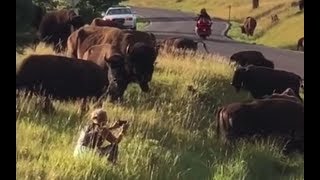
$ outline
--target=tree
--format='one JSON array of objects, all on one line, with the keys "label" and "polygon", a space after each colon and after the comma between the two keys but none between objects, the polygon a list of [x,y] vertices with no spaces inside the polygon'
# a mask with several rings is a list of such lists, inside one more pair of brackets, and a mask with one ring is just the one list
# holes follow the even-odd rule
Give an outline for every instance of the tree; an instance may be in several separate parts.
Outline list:
[{"label": "tree", "polygon": [[33,0],[33,3],[37,5],[46,9],[47,10],[53,10],[57,8],[57,7],[60,3],[59,1],[49,0]]},{"label": "tree", "polygon": [[86,23],[90,23],[93,19],[93,18],[100,17],[102,12],[106,11],[110,6],[119,4],[122,1],[120,0],[80,0],[78,4],[77,3],[76,8],[79,8],[79,13],[84,19]]},{"label": "tree", "polygon": [[252,0],[252,8],[255,9],[259,7],[259,0]]},{"label": "tree", "polygon": [[27,30],[30,26],[32,19],[32,15],[33,7],[32,0],[16,0],[16,32],[23,32]]}]

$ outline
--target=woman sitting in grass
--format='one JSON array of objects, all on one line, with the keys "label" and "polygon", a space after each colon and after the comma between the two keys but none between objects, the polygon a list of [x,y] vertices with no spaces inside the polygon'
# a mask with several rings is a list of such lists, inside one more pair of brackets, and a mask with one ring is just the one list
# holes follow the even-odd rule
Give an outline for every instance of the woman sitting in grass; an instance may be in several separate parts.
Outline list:
[{"label": "woman sitting in grass", "polygon": [[[101,156],[108,156],[108,160],[114,163],[116,162],[118,153],[118,145],[122,139],[123,136],[126,132],[129,126],[128,121],[117,121],[113,126],[109,128],[105,126],[107,122],[107,112],[101,109],[97,109],[92,112],[89,125],[88,125],[82,130],[79,138],[74,152],[74,157],[89,151],[94,150]],[[115,129],[119,128],[122,127],[122,131],[120,133],[118,137],[116,137],[109,131]],[[112,144],[106,146],[102,146],[104,142],[105,139]]]}]

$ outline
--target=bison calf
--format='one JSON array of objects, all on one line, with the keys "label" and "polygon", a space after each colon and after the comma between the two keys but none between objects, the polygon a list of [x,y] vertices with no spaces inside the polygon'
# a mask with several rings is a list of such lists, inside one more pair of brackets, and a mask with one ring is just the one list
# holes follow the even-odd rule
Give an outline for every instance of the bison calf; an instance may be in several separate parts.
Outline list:
[{"label": "bison calf", "polygon": [[274,92],[281,93],[287,89],[287,88],[291,88],[300,99],[299,91],[301,86],[302,81],[301,77],[293,73],[281,70],[276,70],[269,68],[250,65],[248,66],[239,68],[235,71],[231,85],[235,88],[237,92],[242,88],[248,90],[254,98],[262,98],[266,95],[270,95]]},{"label": "bison calf", "polygon": [[239,65],[243,66],[252,65],[261,66],[271,68],[273,69],[274,67],[274,63],[271,61],[265,58],[263,54],[261,52],[257,51],[239,51],[241,52],[234,53],[230,58],[230,62],[234,62]]},{"label": "bison calf", "polygon": [[286,138],[290,140],[299,140],[304,139],[304,106],[300,103],[298,103],[281,99],[270,99],[266,100],[255,100],[251,102],[247,102],[243,103],[239,102],[230,104],[219,108],[216,115],[217,125],[217,131],[218,137],[223,139],[225,142],[234,140],[240,138],[259,136],[265,137],[270,136],[278,136]]}]

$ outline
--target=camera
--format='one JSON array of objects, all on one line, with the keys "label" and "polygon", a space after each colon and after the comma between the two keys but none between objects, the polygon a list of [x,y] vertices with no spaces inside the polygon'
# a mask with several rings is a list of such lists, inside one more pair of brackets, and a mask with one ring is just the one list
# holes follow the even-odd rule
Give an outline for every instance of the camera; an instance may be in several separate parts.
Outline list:
[{"label": "camera", "polygon": [[128,121],[124,120],[118,120],[116,123],[116,125],[123,126],[123,125],[128,123]]}]

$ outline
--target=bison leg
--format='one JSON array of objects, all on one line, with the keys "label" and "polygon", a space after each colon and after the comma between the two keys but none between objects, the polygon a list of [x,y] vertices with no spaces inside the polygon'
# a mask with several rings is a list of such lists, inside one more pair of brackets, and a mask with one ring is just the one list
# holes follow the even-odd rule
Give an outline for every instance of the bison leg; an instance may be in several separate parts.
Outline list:
[{"label": "bison leg", "polygon": [[139,83],[139,85],[142,91],[146,93],[151,91],[150,90],[149,84],[144,82],[145,83]]},{"label": "bison leg", "polygon": [[304,140],[292,140],[288,142],[285,146],[283,150],[283,152],[286,156],[287,155],[294,152],[303,153],[304,153]]},{"label": "bison leg", "polygon": [[54,112],[54,107],[52,101],[48,98],[50,97],[45,97],[44,102],[44,112],[46,113],[50,113]]},{"label": "bison leg", "polygon": [[38,106],[40,110],[47,114],[49,114],[53,112],[54,112],[54,108],[53,104],[48,96],[42,97],[44,96],[39,96],[39,99],[37,99],[36,106]]}]

